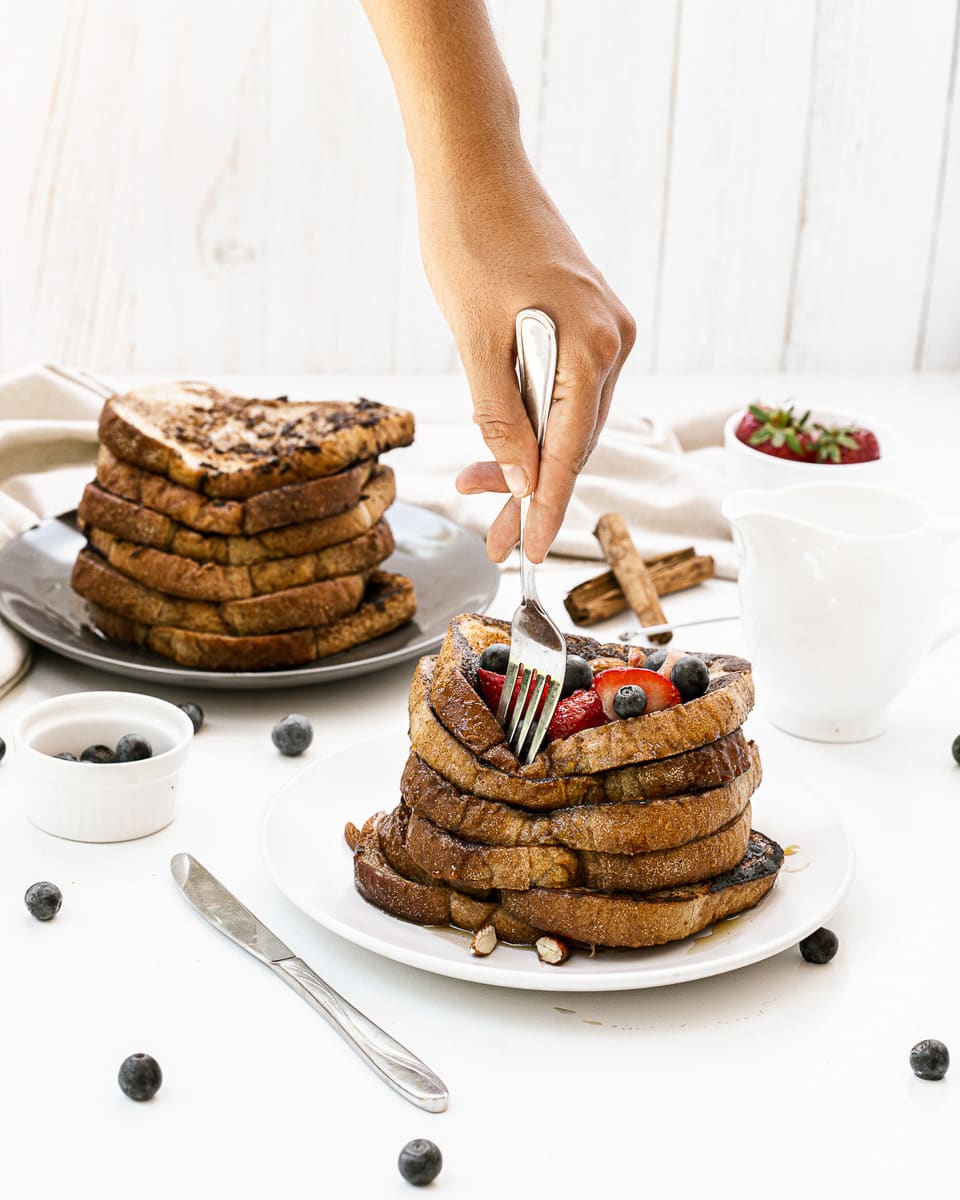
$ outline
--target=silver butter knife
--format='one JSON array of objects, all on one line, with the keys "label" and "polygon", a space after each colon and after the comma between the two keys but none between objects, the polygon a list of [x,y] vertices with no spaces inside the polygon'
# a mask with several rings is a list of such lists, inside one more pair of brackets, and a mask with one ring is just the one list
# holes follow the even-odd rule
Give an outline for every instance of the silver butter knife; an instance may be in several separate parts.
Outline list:
[{"label": "silver butter knife", "polygon": [[378,1075],[408,1101],[429,1112],[442,1112],[448,1107],[448,1090],[440,1078],[415,1056],[360,1012],[320,978],[192,856],[186,853],[177,853],[171,860],[171,872],[179,888],[193,907],[215,927],[272,969],[278,976],[332,1024]]}]

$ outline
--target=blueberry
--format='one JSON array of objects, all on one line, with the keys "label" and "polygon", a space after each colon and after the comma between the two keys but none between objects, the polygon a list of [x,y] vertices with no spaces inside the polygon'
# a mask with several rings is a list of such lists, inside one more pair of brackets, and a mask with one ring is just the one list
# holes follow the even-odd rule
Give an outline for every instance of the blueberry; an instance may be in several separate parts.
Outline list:
[{"label": "blueberry", "polygon": [[120,1066],[118,1074],[118,1084],[126,1096],[137,1101],[146,1101],[154,1098],[162,1083],[162,1073],[159,1065],[152,1056],[142,1053],[136,1053],[127,1057]]},{"label": "blueberry", "polygon": [[308,748],[313,738],[313,731],[309,720],[303,715],[294,713],[286,715],[274,726],[271,734],[274,745],[284,756],[298,756]]},{"label": "blueberry", "polygon": [[69,752],[63,752],[54,756],[55,758],[67,761],[78,762],[79,760],[77,756]]},{"label": "blueberry", "polygon": [[51,919],[59,912],[62,902],[62,894],[60,890],[55,884],[45,881],[32,884],[27,890],[24,899],[27,909],[37,920],[46,921]]},{"label": "blueberry", "polygon": [[485,648],[479,658],[479,668],[499,674],[506,674],[510,650],[509,644],[503,643],[493,643]]},{"label": "blueberry", "polygon": [[0,736],[0,761],[2,761],[5,755],[6,751],[6,744],[4,739]]},{"label": "blueberry", "polygon": [[960,765],[960,734],[954,740],[952,744],[952,753],[956,762]]},{"label": "blueberry", "polygon": [[658,671],[662,665],[667,655],[667,651],[663,649],[657,649],[646,655],[644,663],[644,669],[648,669],[652,671]]},{"label": "blueberry", "polygon": [[915,1045],[910,1051],[910,1065],[915,1075],[922,1079],[936,1081],[944,1077],[949,1067],[950,1058],[948,1049],[943,1043],[935,1039],[926,1039]]},{"label": "blueberry", "polygon": [[100,744],[87,747],[82,752],[80,756],[80,761],[104,764],[115,762],[115,753],[110,747]]},{"label": "blueberry", "polygon": [[705,692],[709,683],[709,675],[707,667],[703,660],[693,655],[684,655],[675,663],[670,673],[670,679],[681,695],[681,699],[685,702],[702,696]]},{"label": "blueberry", "polygon": [[637,685],[628,684],[619,688],[614,697],[613,708],[616,716],[622,719],[641,716],[645,711],[647,704],[647,695],[644,689]]},{"label": "blueberry", "polygon": [[568,654],[566,660],[566,667],[561,696],[566,696],[577,690],[589,689],[593,686],[594,676],[593,669],[585,659],[578,655]]},{"label": "blueberry", "polygon": [[191,702],[177,705],[189,718],[193,725],[195,733],[199,731],[204,721],[204,710],[199,704]]},{"label": "blueberry", "polygon": [[124,762],[132,762],[152,758],[153,750],[149,741],[142,734],[124,734],[117,742],[115,756],[115,761],[119,763]]},{"label": "blueberry", "polygon": [[414,1139],[406,1144],[401,1151],[398,1160],[399,1171],[406,1181],[416,1186],[423,1186],[432,1182],[440,1172],[442,1165],[442,1156],[440,1150],[432,1141],[425,1139]]},{"label": "blueberry", "polygon": [[817,964],[824,964],[830,961],[836,954],[838,947],[838,938],[831,930],[821,927],[799,942],[800,951],[805,961]]}]

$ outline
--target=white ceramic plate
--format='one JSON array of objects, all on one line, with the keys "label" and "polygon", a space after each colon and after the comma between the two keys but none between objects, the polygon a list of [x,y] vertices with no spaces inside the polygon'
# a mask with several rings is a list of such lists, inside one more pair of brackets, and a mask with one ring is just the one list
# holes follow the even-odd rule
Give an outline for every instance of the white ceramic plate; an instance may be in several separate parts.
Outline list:
[{"label": "white ceramic plate", "polygon": [[332,932],[386,957],[439,974],[492,985],[552,991],[596,991],[656,987],[723,973],[763,960],[797,943],[833,915],[850,883],[853,869],[853,849],[832,811],[811,792],[789,779],[766,778],[753,806],[757,826],[789,850],[775,888],[757,908],[681,942],[643,950],[602,950],[593,956],[575,951],[561,968],[542,964],[533,948],[501,944],[485,959],[470,955],[465,934],[446,928],[418,926],[388,915],[364,901],[353,886],[352,858],[342,833],[347,820],[359,826],[372,811],[391,809],[397,801],[399,780],[408,751],[407,738],[393,734],[350,747],[312,763],[277,795],[267,812],[261,829],[261,849],[268,869],[279,889],[299,908]]}]

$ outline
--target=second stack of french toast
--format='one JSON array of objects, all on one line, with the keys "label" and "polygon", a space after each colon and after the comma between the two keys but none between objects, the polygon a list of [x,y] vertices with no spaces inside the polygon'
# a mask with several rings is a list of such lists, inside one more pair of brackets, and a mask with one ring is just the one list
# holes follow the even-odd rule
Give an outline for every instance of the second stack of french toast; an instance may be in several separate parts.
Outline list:
[{"label": "second stack of french toast", "polygon": [[201,383],[179,383],[145,388],[106,400],[99,423],[100,446],[96,478],[85,488],[77,519],[88,540],[73,570],[72,587],[87,600],[96,625],[109,639],[143,645],[186,666],[213,670],[244,671],[297,666],[349,648],[398,627],[413,616],[416,605],[411,580],[381,568],[395,547],[386,512],[396,496],[393,472],[377,456],[413,440],[413,415],[371,401],[298,403],[233,396]]}]

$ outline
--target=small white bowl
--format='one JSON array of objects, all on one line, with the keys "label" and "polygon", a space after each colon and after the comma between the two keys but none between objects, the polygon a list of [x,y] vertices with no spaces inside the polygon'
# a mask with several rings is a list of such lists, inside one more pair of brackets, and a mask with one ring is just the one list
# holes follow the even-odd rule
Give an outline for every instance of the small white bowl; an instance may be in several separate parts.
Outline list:
[{"label": "small white bowl", "polygon": [[[12,732],[27,816],[39,828],[56,836],[77,841],[107,843],[137,839],[165,827],[175,816],[177,787],[195,730],[188,716],[173,703],[138,693],[92,691],[61,696],[41,702],[20,715]],[[99,743],[113,746],[124,733],[140,733],[152,744],[153,757],[135,762],[103,764],[67,761],[54,757],[60,753],[80,754],[85,747]]]},{"label": "small white bowl", "polygon": [[884,486],[895,486],[898,467],[897,438],[888,426],[870,417],[843,411],[812,410],[810,425],[818,422],[830,426],[846,426],[855,425],[872,430],[878,438],[880,458],[870,462],[849,464],[797,462],[772,456],[742,442],[736,436],[736,430],[748,407],[744,407],[729,417],[724,426],[724,442],[728,478],[734,489],[767,489],[807,483],[846,482]]}]

